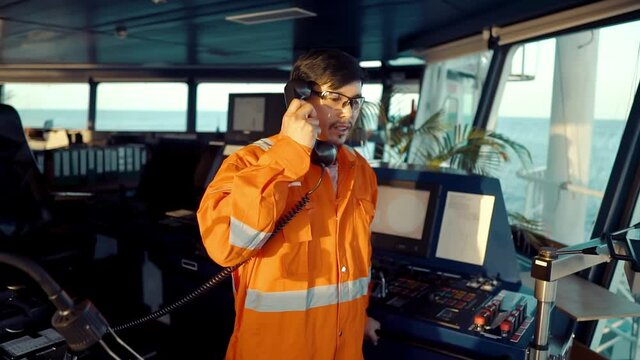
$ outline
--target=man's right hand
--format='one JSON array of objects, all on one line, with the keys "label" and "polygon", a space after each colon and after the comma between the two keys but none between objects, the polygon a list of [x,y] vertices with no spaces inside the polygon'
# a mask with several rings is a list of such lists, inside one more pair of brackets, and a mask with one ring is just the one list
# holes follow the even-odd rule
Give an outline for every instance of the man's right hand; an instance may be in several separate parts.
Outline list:
[{"label": "man's right hand", "polygon": [[313,148],[317,136],[320,132],[319,121],[317,114],[312,104],[300,99],[293,99],[289,105],[287,110],[283,117],[280,134],[289,136],[291,138],[302,145]]}]

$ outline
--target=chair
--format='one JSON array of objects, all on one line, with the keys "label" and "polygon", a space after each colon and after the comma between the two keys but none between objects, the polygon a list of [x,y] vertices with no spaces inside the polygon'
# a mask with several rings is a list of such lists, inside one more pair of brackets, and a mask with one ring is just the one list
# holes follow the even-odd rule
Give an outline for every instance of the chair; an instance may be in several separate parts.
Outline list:
[{"label": "chair", "polygon": [[[82,220],[69,219],[69,214],[57,212],[52,196],[48,189],[45,178],[39,169],[27,141],[19,115],[13,107],[5,104],[0,104],[0,251],[20,254],[29,257],[38,262],[55,277],[64,278],[71,272],[82,272],[76,269],[82,264],[86,264],[92,260],[96,237]],[[3,268],[0,282],[4,285],[13,285],[13,276],[6,276],[8,271]],[[69,277],[67,281],[72,282],[74,277]]]},{"label": "chair", "polygon": [[27,234],[51,220],[51,215],[45,206],[47,194],[45,185],[45,181],[36,164],[35,159],[28,145],[19,116],[14,108],[8,105],[0,104],[0,200],[0,240],[6,244],[7,241],[16,241],[16,238]]}]

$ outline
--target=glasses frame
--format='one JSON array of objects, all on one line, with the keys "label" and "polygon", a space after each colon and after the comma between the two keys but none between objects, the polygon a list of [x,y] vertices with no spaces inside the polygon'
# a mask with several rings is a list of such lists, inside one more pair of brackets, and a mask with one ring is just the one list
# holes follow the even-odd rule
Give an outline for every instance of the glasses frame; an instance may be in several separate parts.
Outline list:
[{"label": "glasses frame", "polygon": [[353,112],[353,103],[361,100],[357,110],[361,109],[364,102],[364,97],[360,95],[358,96],[350,97],[346,95],[339,92],[332,91],[326,90],[321,91],[311,90],[311,93],[317,95],[323,101],[327,93],[339,95],[348,99],[341,104],[341,109],[345,109],[347,104],[349,105]]}]

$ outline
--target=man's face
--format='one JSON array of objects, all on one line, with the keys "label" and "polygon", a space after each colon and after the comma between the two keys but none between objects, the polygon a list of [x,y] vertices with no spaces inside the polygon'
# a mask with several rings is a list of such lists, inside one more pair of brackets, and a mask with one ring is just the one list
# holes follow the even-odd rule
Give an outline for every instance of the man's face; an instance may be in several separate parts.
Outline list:
[{"label": "man's face", "polygon": [[317,138],[337,145],[344,144],[358,116],[361,105],[364,100],[361,96],[362,89],[362,85],[361,81],[354,81],[338,89],[331,89],[323,85],[313,89],[312,96],[307,100],[315,107],[320,124],[321,131]]}]

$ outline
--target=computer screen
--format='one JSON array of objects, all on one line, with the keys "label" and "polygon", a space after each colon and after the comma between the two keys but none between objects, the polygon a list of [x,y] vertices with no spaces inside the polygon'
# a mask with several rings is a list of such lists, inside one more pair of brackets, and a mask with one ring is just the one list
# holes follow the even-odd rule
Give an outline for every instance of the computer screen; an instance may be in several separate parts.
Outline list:
[{"label": "computer screen", "polygon": [[196,210],[199,204],[202,194],[220,166],[222,154],[222,142],[205,142],[195,138],[182,138],[162,137],[154,144],[150,145],[150,158],[142,171],[140,183],[137,190],[137,197],[145,203],[154,213],[163,214],[167,211],[179,209]]},{"label": "computer screen", "polygon": [[286,109],[283,93],[249,93],[247,94],[229,94],[229,102],[227,131],[225,134],[225,143],[233,145],[246,145],[265,137],[277,134],[280,130],[282,117]]},{"label": "computer screen", "polygon": [[448,191],[445,196],[444,207],[435,257],[480,266],[484,264],[495,201],[495,196],[491,195]]},{"label": "computer screen", "polygon": [[235,131],[243,131],[260,132],[264,131],[265,120],[266,100],[264,96],[249,96],[245,97],[235,97],[233,103],[233,113],[234,115],[232,123],[233,129]]},{"label": "computer screen", "polygon": [[384,234],[421,240],[430,196],[430,192],[426,190],[407,189],[388,186],[380,186],[378,189],[378,203],[384,206],[379,206],[372,224],[372,231],[379,233]]},{"label": "computer screen", "polygon": [[435,203],[437,199],[439,187],[434,184],[424,183],[419,184],[411,181],[391,181],[378,186],[378,200],[376,208],[376,214],[372,223],[372,240],[374,247],[385,250],[426,257],[432,232]]},{"label": "computer screen", "polygon": [[411,165],[395,165],[381,164],[374,167],[379,187],[379,193],[376,214],[372,226],[372,242],[374,253],[378,258],[387,259],[397,258],[420,267],[432,268],[452,273],[469,274],[498,277],[504,281],[515,283],[520,282],[520,274],[506,209],[499,180],[495,178],[463,173],[446,169],[433,170]]}]

